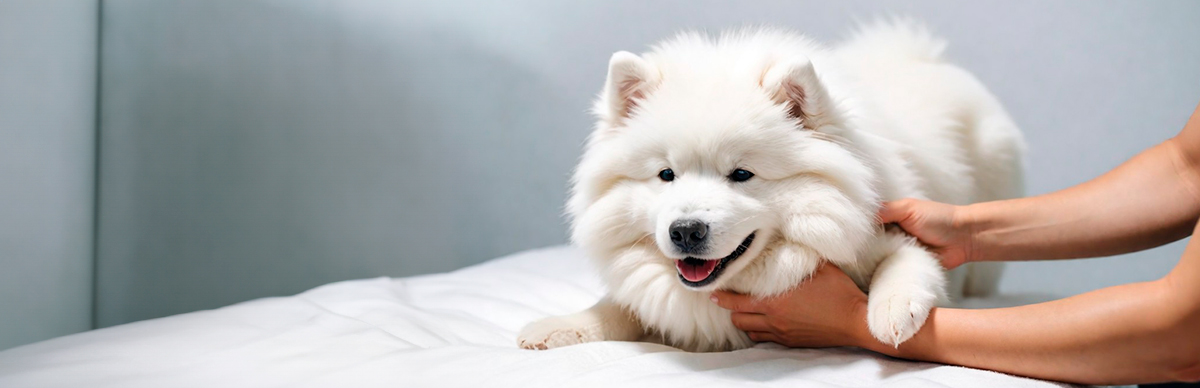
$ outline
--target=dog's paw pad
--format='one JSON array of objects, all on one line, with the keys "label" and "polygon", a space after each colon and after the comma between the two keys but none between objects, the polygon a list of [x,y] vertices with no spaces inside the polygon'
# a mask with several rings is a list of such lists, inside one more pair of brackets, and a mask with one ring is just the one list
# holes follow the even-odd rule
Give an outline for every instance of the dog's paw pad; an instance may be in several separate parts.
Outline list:
[{"label": "dog's paw pad", "polygon": [[530,324],[523,328],[518,337],[518,344],[522,349],[539,350],[545,350],[599,340],[586,328],[576,327],[567,321],[556,317],[551,317]]},{"label": "dog's paw pad", "polygon": [[936,298],[915,298],[904,295],[891,295],[885,298],[871,299],[868,304],[868,326],[871,333],[875,338],[886,344],[897,346],[912,337],[923,325]]}]

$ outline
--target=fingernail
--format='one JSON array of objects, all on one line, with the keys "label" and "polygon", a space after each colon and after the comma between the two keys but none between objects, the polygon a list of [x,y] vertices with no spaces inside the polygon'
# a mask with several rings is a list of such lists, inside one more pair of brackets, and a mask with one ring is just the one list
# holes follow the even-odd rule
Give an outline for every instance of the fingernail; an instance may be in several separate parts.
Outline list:
[{"label": "fingernail", "polygon": [[718,303],[718,298],[714,295],[710,295],[710,301],[712,301],[714,303]]}]

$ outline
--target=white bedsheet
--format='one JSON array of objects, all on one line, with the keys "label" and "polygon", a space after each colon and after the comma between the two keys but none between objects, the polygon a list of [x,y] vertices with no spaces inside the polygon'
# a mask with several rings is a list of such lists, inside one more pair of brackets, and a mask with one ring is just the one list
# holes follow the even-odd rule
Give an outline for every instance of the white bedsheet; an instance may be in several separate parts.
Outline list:
[{"label": "white bedsheet", "polygon": [[397,279],[381,278],[332,283],[291,297],[259,299],[222,308],[139,322],[64,337],[0,352],[0,387],[260,387],[285,386],[372,387],[642,386],[691,388],[728,385],[842,387],[893,386],[1050,387],[1056,384],[966,368],[900,361],[853,349],[797,350],[766,344],[736,352],[696,354],[656,344],[611,342],[587,344],[546,351],[519,350],[515,345],[515,333],[526,323],[546,315],[569,313],[588,307],[602,295],[602,285],[577,249],[558,247],[521,253],[450,273]]}]

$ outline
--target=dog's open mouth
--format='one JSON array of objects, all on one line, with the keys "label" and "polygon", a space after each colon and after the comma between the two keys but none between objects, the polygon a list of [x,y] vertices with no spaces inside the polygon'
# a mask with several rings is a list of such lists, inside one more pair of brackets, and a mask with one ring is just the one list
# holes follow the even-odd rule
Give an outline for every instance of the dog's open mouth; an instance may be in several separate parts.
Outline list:
[{"label": "dog's open mouth", "polygon": [[702,287],[713,282],[720,276],[726,265],[741,256],[749,247],[753,241],[756,233],[752,233],[743,240],[733,252],[724,258],[707,260],[689,257],[680,260],[676,260],[676,266],[681,282],[690,287]]}]

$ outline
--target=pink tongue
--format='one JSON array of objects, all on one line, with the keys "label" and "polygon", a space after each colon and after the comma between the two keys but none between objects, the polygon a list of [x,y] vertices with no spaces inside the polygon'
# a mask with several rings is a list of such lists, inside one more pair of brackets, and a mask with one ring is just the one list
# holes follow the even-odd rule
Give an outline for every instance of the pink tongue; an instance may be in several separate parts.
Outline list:
[{"label": "pink tongue", "polygon": [[676,260],[677,268],[680,273],[687,280],[693,282],[698,282],[707,278],[713,272],[719,261],[720,260],[699,260],[701,264],[690,264],[687,262],[694,262],[697,260]]}]

